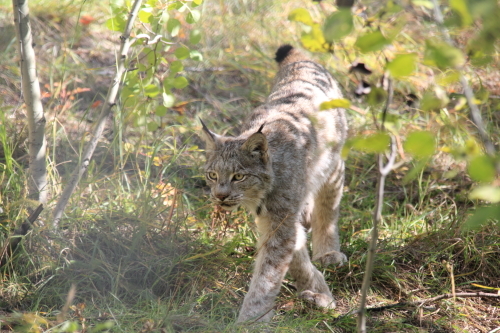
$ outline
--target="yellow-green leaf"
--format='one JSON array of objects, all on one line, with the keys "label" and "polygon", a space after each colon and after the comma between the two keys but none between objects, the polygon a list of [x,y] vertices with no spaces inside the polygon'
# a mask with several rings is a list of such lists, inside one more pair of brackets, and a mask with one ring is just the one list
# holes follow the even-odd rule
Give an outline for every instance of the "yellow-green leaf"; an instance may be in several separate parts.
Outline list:
[{"label": "yellow-green leaf", "polygon": [[150,21],[152,17],[152,12],[153,8],[151,7],[144,7],[139,11],[138,16],[139,20],[144,23],[150,23]]},{"label": "yellow-green leaf", "polygon": [[[492,203],[496,203],[500,202],[500,187],[496,186],[486,185],[488,186],[479,186],[473,189],[469,195],[470,199],[477,199],[487,201]],[[496,216],[500,219],[500,214]]]},{"label": "yellow-green leaf", "polygon": [[126,26],[126,21],[122,14],[118,14],[112,18],[108,19],[105,24],[107,28],[113,31],[118,31],[123,32]]},{"label": "yellow-green leaf", "polygon": [[303,23],[307,25],[313,25],[314,23],[308,10],[304,8],[299,8],[292,10],[288,16],[288,20],[293,21],[299,22]]},{"label": "yellow-green leaf", "polygon": [[406,151],[414,156],[418,158],[422,158],[429,157],[434,153],[436,148],[436,144],[435,139],[433,134],[427,131],[417,131],[409,134],[403,146]]},{"label": "yellow-green leaf", "polygon": [[493,181],[496,176],[496,171],[495,164],[493,160],[490,156],[486,155],[480,155],[471,159],[468,165],[468,172],[472,179],[479,182],[489,182]]},{"label": "yellow-green leaf", "polygon": [[388,134],[383,132],[379,132],[368,136],[358,136],[353,138],[349,140],[348,146],[350,146],[354,149],[364,151],[370,153],[379,153],[384,152],[387,148],[390,142],[390,138]]},{"label": "yellow-green leaf", "polygon": [[326,47],[327,45],[321,29],[318,24],[314,24],[311,30],[307,33],[303,33],[301,37],[301,41],[304,47],[310,51],[315,52],[323,52],[327,51]]},{"label": "yellow-green leaf", "polygon": [[320,106],[320,110],[327,110],[337,108],[349,108],[351,104],[349,100],[345,99],[334,99],[329,101],[321,103]]},{"label": "yellow-green leaf", "polygon": [[401,54],[396,56],[391,62],[387,64],[386,68],[394,78],[400,77],[407,76],[411,74],[416,70],[417,66],[417,53],[410,53],[408,54]]},{"label": "yellow-green leaf", "polygon": [[457,12],[460,17],[462,26],[468,26],[473,22],[472,17],[470,13],[470,11],[467,5],[467,1],[465,0],[450,0],[450,7],[456,12]]},{"label": "yellow-green leaf", "polygon": [[158,86],[153,84],[150,84],[144,87],[144,91],[146,95],[147,96],[152,98],[156,96],[160,93],[160,90]]}]

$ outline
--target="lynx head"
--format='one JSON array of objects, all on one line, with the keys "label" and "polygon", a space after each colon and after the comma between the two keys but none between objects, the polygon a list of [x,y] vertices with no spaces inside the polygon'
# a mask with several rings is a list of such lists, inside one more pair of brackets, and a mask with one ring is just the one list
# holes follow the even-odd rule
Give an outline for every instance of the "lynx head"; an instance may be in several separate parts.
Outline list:
[{"label": "lynx head", "polygon": [[235,210],[238,206],[243,205],[252,211],[256,211],[263,197],[271,187],[272,177],[271,161],[268,152],[268,146],[266,137],[261,131],[264,125],[256,132],[248,136],[232,137],[220,136],[210,131],[202,121],[203,129],[201,135],[206,144],[206,154],[205,175],[207,182],[211,189],[211,198],[214,203],[226,210]]}]

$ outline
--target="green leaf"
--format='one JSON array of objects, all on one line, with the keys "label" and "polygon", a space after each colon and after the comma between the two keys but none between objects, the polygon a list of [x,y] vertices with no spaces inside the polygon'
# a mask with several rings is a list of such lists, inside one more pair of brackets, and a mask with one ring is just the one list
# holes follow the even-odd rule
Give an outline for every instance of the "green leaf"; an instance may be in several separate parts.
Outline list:
[{"label": "green leaf", "polygon": [[468,172],[471,177],[474,181],[481,182],[490,182],[494,180],[496,176],[496,170],[494,160],[490,156],[486,155],[480,155],[472,158],[468,164]]},{"label": "green leaf", "polygon": [[425,111],[437,111],[444,107],[449,103],[449,99],[445,92],[440,89],[436,89],[434,92],[430,91],[425,92],[422,97],[421,104],[421,109]]},{"label": "green leaf", "polygon": [[174,55],[180,60],[182,60],[188,58],[190,55],[189,49],[186,47],[179,47],[174,51]]},{"label": "green leaf", "polygon": [[151,98],[156,97],[160,92],[160,90],[158,86],[153,84],[150,84],[144,87],[144,89],[145,95]]},{"label": "green leaf", "polygon": [[434,154],[436,148],[436,144],[435,139],[433,134],[427,131],[417,131],[409,134],[406,140],[403,145],[404,149],[409,153],[418,158],[424,158],[429,157]]},{"label": "green leaf", "polygon": [[178,20],[174,18],[170,18],[167,22],[167,30],[171,35],[173,37],[177,36],[180,30],[181,25],[179,20]]},{"label": "green leaf", "polygon": [[138,16],[139,20],[144,23],[150,23],[153,16],[152,13],[153,8],[149,7],[144,7],[139,11]]},{"label": "green leaf", "polygon": [[391,62],[387,64],[386,68],[394,78],[407,76],[411,74],[416,70],[417,66],[417,53],[410,53],[408,54],[401,54],[396,56]]},{"label": "green leaf", "polygon": [[107,28],[113,31],[118,31],[123,32],[126,26],[126,21],[123,16],[124,15],[120,13],[118,14],[112,18],[108,19],[105,24]]},{"label": "green leaf", "polygon": [[174,79],[173,86],[178,89],[182,89],[186,87],[189,83],[187,79],[186,78],[182,76],[179,76]]},{"label": "green leaf", "polygon": [[[492,203],[496,203],[500,202],[500,187],[496,186],[487,185],[483,186],[479,186],[473,189],[469,195],[470,199],[477,199],[487,201]],[[497,216],[500,217],[500,215]]]},{"label": "green leaf", "polygon": [[337,108],[349,108],[351,104],[349,100],[345,99],[334,99],[329,101],[321,103],[320,105],[320,109],[321,111],[326,110]]},{"label": "green leaf", "polygon": [[465,63],[465,59],[461,51],[458,49],[449,45],[449,44],[440,41],[434,40],[426,40],[426,47],[424,55],[424,64],[429,65],[435,66],[441,69],[452,68],[456,68],[461,66]]},{"label": "green leaf", "polygon": [[314,23],[308,10],[304,8],[298,8],[293,10],[292,11],[288,16],[288,20],[293,21],[304,23],[304,24],[312,26]]},{"label": "green leaf", "polygon": [[159,127],[159,126],[156,122],[152,121],[147,124],[148,131],[152,132],[158,129]]},{"label": "green leaf", "polygon": [[390,44],[390,40],[386,39],[380,31],[374,31],[376,32],[371,32],[358,37],[354,45],[359,48],[362,53],[366,53],[376,51],[382,49],[386,45]]},{"label": "green leaf", "polygon": [[430,159],[423,159],[419,160],[415,163],[413,168],[409,170],[402,180],[403,184],[407,184],[411,181],[415,179],[421,174],[429,160]]},{"label": "green leaf", "polygon": [[323,31],[324,37],[326,41],[331,42],[339,40],[347,35],[352,31],[354,26],[350,7],[349,9],[341,9],[337,11],[332,14],[326,19],[323,27]]},{"label": "green leaf", "polygon": [[155,110],[155,114],[160,117],[165,116],[167,112],[168,109],[163,105],[159,105]]},{"label": "green leaf", "polygon": [[315,52],[324,52],[328,50],[325,48],[326,44],[322,31],[319,26],[320,25],[314,24],[309,32],[304,32],[301,36],[301,41],[303,46],[310,51]]},{"label": "green leaf", "polygon": [[[201,5],[203,0],[193,0],[193,4],[197,6]],[[195,7],[194,5],[193,7]]]},{"label": "green leaf", "polygon": [[174,105],[175,101],[175,97],[173,94],[164,92],[162,95],[163,99],[163,105],[168,108],[172,107]]},{"label": "green leaf", "polygon": [[466,222],[463,226],[463,230],[475,230],[480,229],[482,225],[483,225],[489,221],[496,221],[496,225],[500,225],[500,205],[494,205],[487,207],[482,207],[475,210],[473,215],[468,218]]},{"label": "green leaf", "polygon": [[390,138],[388,134],[383,132],[379,132],[368,136],[357,136],[350,140],[351,141],[347,144],[354,149],[364,151],[370,153],[379,153],[384,152],[387,148],[390,142]]},{"label": "green leaf", "polygon": [[449,4],[452,9],[456,12],[457,12],[460,17],[462,26],[469,26],[473,21],[469,8],[468,8],[466,0],[450,0]]},{"label": "green leaf", "polygon": [[201,31],[199,29],[195,29],[190,32],[190,43],[194,45],[200,42],[202,37]]},{"label": "green leaf", "polygon": [[199,51],[195,50],[191,50],[189,53],[189,57],[193,60],[197,61],[201,61],[203,60],[203,56],[202,55]]},{"label": "green leaf", "polygon": [[384,89],[377,87],[372,87],[370,91],[367,96],[367,102],[372,106],[376,106],[379,104],[383,103],[387,98],[387,93]]},{"label": "green leaf", "polygon": [[170,63],[170,72],[173,73],[177,73],[183,70],[184,69],[183,66],[182,62],[178,60],[176,60]]},{"label": "green leaf", "polygon": [[186,20],[187,23],[192,24],[198,22],[201,16],[201,13],[197,10],[191,10],[191,12],[187,15]]},{"label": "green leaf", "polygon": [[107,322],[98,323],[88,332],[91,333],[96,333],[106,331],[110,329],[114,326],[114,322],[110,321],[105,321]]}]

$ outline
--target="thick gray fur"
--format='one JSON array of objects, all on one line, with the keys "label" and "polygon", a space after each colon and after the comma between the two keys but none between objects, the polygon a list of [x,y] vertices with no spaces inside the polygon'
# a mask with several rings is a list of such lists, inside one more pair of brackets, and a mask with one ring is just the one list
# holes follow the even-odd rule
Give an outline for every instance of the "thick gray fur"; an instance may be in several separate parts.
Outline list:
[{"label": "thick gray fur", "polygon": [[273,315],[274,302],[285,275],[288,271],[295,280],[299,296],[321,307],[334,308],[335,302],[323,276],[311,262],[306,243],[306,230],[312,229],[312,259],[324,265],[344,263],[347,259],[340,249],[338,230],[339,203],[341,198],[344,178],[344,163],[340,155],[347,134],[347,123],[343,109],[318,110],[321,103],[342,97],[339,87],[329,73],[320,65],[310,60],[297,50],[284,45],[277,51],[277,59],[281,65],[272,90],[264,105],[256,108],[244,124],[242,133],[236,137],[221,136],[212,132],[203,124],[202,136],[206,143],[206,160],[205,171],[213,202],[225,209],[232,210],[242,205],[255,215],[259,233],[258,249],[253,276],[238,317],[238,322],[255,321],[269,321]]}]

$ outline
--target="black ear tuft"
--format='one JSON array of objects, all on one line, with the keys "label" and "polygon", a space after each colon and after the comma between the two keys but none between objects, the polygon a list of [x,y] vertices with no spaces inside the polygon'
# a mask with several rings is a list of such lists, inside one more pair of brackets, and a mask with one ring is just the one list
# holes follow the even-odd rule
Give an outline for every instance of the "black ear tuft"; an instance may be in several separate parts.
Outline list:
[{"label": "black ear tuft", "polygon": [[280,47],[278,49],[275,56],[275,60],[279,63],[280,63],[288,56],[290,52],[293,48],[291,45],[287,44],[285,45],[283,45]]}]

